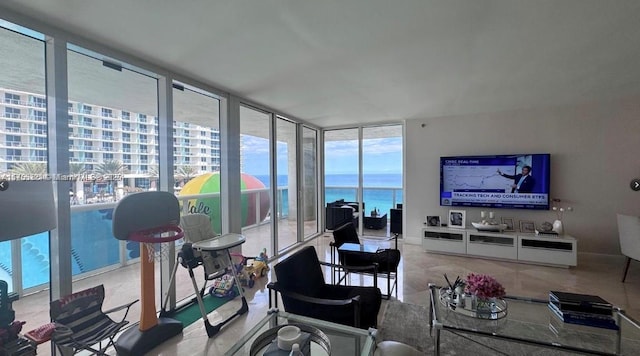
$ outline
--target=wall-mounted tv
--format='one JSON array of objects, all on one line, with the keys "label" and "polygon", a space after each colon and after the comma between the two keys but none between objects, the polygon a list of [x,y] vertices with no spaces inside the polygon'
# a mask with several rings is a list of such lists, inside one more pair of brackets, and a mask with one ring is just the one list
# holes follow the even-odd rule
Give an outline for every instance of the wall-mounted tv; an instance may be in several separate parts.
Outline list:
[{"label": "wall-mounted tv", "polygon": [[440,157],[440,205],[456,207],[477,207],[519,209],[549,209],[550,167],[550,154],[513,154],[509,155]]}]

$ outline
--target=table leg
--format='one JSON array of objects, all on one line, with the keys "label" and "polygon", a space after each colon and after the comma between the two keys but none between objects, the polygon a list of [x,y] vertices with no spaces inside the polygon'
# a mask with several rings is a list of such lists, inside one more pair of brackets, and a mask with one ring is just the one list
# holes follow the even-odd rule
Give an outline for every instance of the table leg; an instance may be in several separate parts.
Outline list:
[{"label": "table leg", "polygon": [[615,314],[616,318],[616,322],[618,326],[618,328],[616,338],[616,355],[622,355],[621,350],[622,329],[620,311],[619,309]]}]

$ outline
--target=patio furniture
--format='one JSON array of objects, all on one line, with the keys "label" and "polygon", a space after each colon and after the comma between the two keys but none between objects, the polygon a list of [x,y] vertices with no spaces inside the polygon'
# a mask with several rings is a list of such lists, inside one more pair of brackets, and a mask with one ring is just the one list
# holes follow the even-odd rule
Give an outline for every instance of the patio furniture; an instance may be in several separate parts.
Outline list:
[{"label": "patio furniture", "polygon": [[[333,230],[349,222],[350,222],[357,226],[360,214],[358,202],[347,202],[342,199],[329,203],[327,203],[325,211],[325,218],[326,222],[325,226],[327,230]],[[362,208],[364,212],[364,203],[362,203]]]},{"label": "patio furniture", "polygon": [[364,227],[368,229],[379,230],[386,228],[387,224],[387,214],[382,214],[384,215],[372,216],[364,216],[363,220],[364,226]]}]

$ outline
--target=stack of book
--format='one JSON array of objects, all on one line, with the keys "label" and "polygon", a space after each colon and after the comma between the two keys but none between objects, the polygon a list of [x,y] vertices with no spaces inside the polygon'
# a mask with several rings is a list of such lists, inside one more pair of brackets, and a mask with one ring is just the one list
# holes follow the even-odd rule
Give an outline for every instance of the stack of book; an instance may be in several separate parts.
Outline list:
[{"label": "stack of book", "polygon": [[549,308],[553,313],[557,317],[565,323],[589,326],[614,330],[618,330],[618,326],[613,316],[613,306],[605,300],[598,296],[572,293],[555,291],[550,291],[549,296]]}]

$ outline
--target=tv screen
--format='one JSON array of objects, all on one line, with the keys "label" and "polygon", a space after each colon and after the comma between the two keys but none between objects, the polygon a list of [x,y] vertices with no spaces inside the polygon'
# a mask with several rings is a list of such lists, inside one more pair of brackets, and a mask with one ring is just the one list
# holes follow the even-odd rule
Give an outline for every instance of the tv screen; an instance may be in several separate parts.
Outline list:
[{"label": "tv screen", "polygon": [[440,166],[440,205],[456,207],[476,207],[522,209],[549,209],[550,165],[550,154],[514,154],[513,155],[467,156],[441,157]]}]

